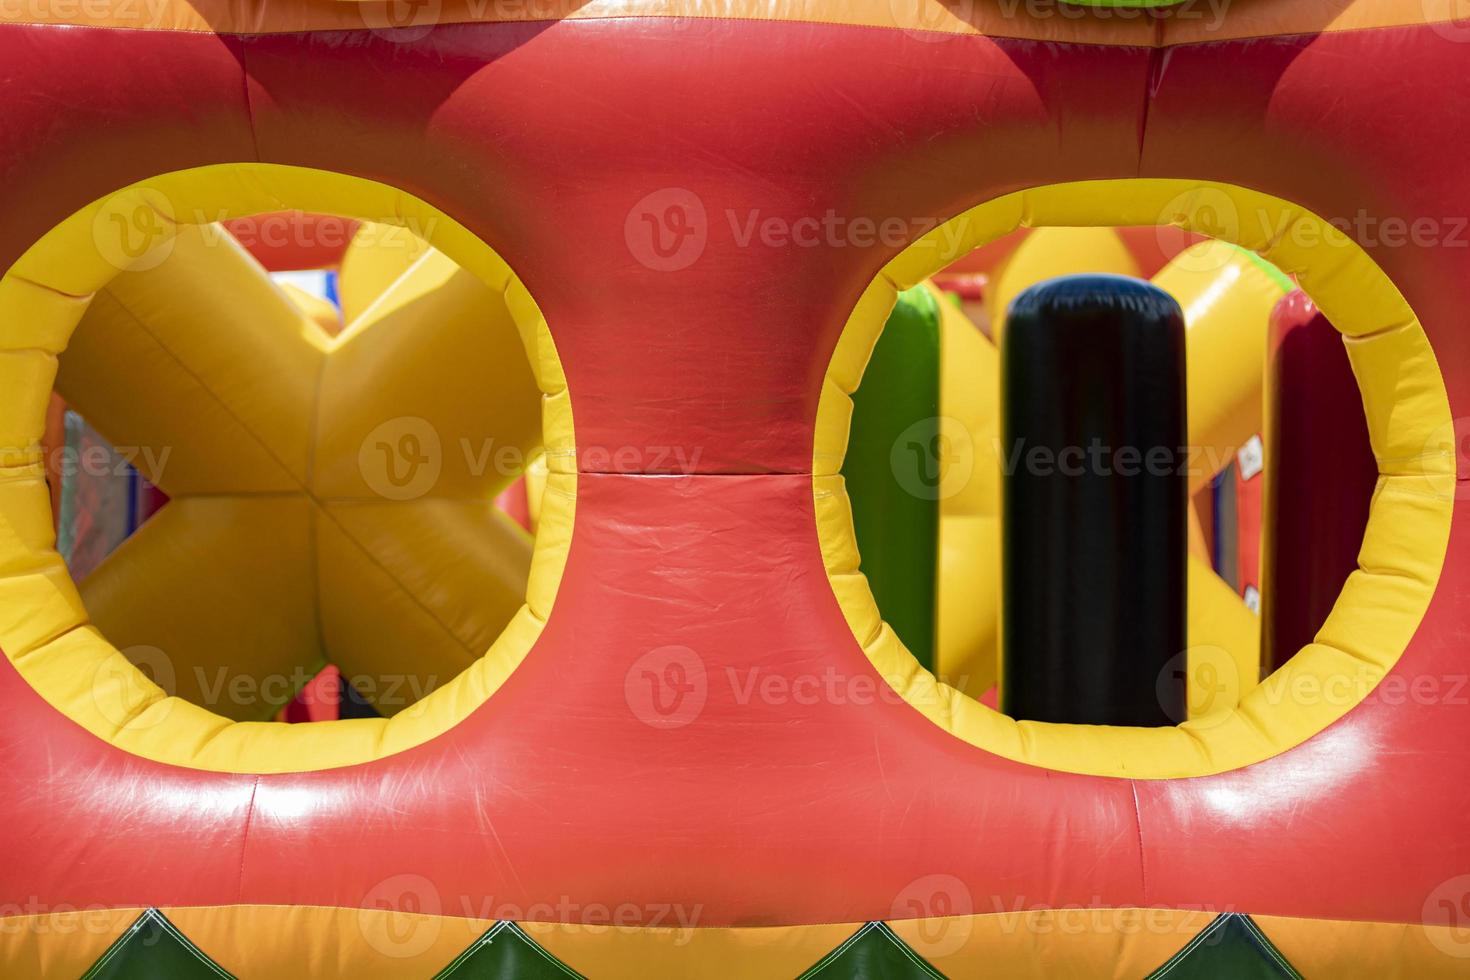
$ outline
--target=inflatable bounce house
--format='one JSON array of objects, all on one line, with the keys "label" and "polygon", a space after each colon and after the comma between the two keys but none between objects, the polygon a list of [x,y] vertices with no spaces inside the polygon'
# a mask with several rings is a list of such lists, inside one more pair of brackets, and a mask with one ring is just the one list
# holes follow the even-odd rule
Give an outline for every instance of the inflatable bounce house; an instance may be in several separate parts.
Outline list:
[{"label": "inflatable bounce house", "polygon": [[0,10],[0,848],[0,978],[1123,978],[1433,978],[1470,976],[1470,458],[1470,8],[1461,0],[1027,0],[29,0]]}]

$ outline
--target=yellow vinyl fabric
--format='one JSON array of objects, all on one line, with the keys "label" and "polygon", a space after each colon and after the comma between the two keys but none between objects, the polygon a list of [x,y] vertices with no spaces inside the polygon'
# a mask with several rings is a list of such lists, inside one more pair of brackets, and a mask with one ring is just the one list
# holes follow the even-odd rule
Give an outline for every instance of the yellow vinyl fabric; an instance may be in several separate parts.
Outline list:
[{"label": "yellow vinyl fabric", "polygon": [[1186,585],[1188,651],[1182,665],[1187,672],[1188,718],[1203,719],[1233,710],[1247,693],[1258,684],[1260,669],[1260,619],[1244,603],[1241,597],[1202,560],[1192,554],[1187,558]]},{"label": "yellow vinyl fabric", "polygon": [[[1278,198],[1226,184],[1183,180],[1135,179],[1062,183],[1013,193],[977,206],[933,230],[890,261],[858,298],[828,367],[814,441],[814,497],[819,537],[831,585],[855,639],[890,685],[916,709],[957,738],[1006,758],[1047,768],[1097,775],[1155,779],[1204,775],[1238,768],[1290,749],[1331,724],[1354,706],[1331,699],[1293,698],[1305,686],[1343,683],[1365,694],[1399,659],[1432,599],[1444,561],[1454,500],[1455,465],[1450,410],[1442,376],[1420,323],[1397,288],[1357,244],[1319,217]],[[883,621],[858,568],[850,509],[838,471],[851,409],[850,398],[899,289],[911,288],[961,255],[1020,226],[1065,225],[1174,225],[1250,249],[1299,282],[1343,334],[1361,391],[1380,475],[1358,564],[1316,640],[1260,685],[1245,693],[1237,706],[1166,728],[1140,729],[1016,722],[946,685],[922,668]],[[1282,234],[1296,225],[1304,234]]]},{"label": "yellow vinyl fabric", "polygon": [[24,913],[0,917],[0,975],[10,978],[82,977],[144,910],[140,908],[69,908]]},{"label": "yellow vinyl fabric", "polygon": [[530,460],[524,472],[525,490],[530,527],[533,533],[539,528],[543,499],[545,494],[548,475],[548,469],[545,456],[538,454]]},{"label": "yellow vinyl fabric", "polygon": [[1053,226],[1037,228],[1022,241],[994,274],[984,300],[991,328],[991,335],[998,344],[1003,336],[1006,318],[1011,301],[1020,293],[1035,284],[1058,276],[1081,273],[1106,273],[1137,276],[1139,271],[1136,261],[1115,229],[1110,227],[1075,227]]},{"label": "yellow vinyl fabric", "polygon": [[1206,241],[1190,246],[1169,262],[1151,281],[1177,299],[1185,315],[1187,338],[1187,383],[1191,497],[1234,459],[1237,450],[1262,428],[1264,365],[1271,310],[1295,285],[1252,253],[1224,241]]},{"label": "yellow vinyl fabric", "polygon": [[289,300],[315,325],[330,336],[337,334],[343,325],[342,317],[338,309],[331,301],[308,292],[292,283],[284,283],[280,287]]},{"label": "yellow vinyl fabric", "polygon": [[937,673],[957,689],[977,698],[995,685],[998,659],[998,621],[1000,594],[1000,498],[998,350],[948,297],[936,295],[940,316],[940,474],[938,508],[939,542],[935,628]]},{"label": "yellow vinyl fabric", "polygon": [[[209,770],[267,773],[329,768],[369,761],[420,743],[452,727],[497,689],[538,637],[556,593],[570,537],[576,481],[565,464],[548,474],[535,553],[527,557],[525,535],[505,520],[471,543],[463,530],[512,476],[480,468],[480,444],[455,445],[462,432],[498,434],[530,448],[541,415],[549,454],[573,459],[571,405],[545,319],[508,265],[453,219],[410,195],[375,182],[312,170],[265,164],[231,164],[174,172],[122,190],[67,218],[25,253],[0,282],[0,538],[0,649],[43,698],[86,730],[126,751],[161,762]],[[159,476],[174,499],[127,547],[127,562],[87,582],[88,602],[132,643],[147,647],[162,627],[166,644],[182,648],[208,635],[255,670],[280,671],[329,651],[346,673],[403,671],[403,663],[374,660],[396,644],[436,646],[443,685],[391,718],[292,726],[240,721],[167,694],[97,629],[56,550],[39,440],[59,359],[67,393],[115,438],[176,447]],[[433,253],[333,341],[264,281],[231,242],[208,236],[222,206],[230,217],[294,208],[432,228]],[[161,372],[154,392],[127,404],[97,378],[102,353],[136,355]],[[470,555],[468,581],[494,583],[494,623],[471,614],[488,596],[455,595],[442,576],[447,552]],[[227,282],[250,299],[203,307],[223,319],[214,331],[184,330],[179,311]],[[483,394],[482,377],[454,376],[455,359],[493,360],[515,398]],[[210,578],[195,609],[168,607],[191,575]],[[390,369],[410,343],[431,384]],[[258,599],[284,603],[266,624],[240,613]],[[146,229],[145,241],[111,239],[101,228]],[[423,459],[429,431],[441,438],[437,469]],[[148,274],[167,265],[179,275],[170,287]],[[523,355],[528,353],[533,374],[516,380]],[[507,329],[482,330],[484,314]],[[75,329],[78,345],[60,357]]]},{"label": "yellow vinyl fabric", "polygon": [[[495,924],[493,919],[372,907],[230,905],[206,907],[167,907],[161,910],[202,952],[240,980],[272,980],[337,976],[371,980],[434,975]],[[915,952],[950,977],[992,975],[1010,978],[1097,977],[1135,978],[1149,975],[1199,934],[1216,916],[1212,909],[1084,908],[1006,910],[967,915],[889,920],[889,927]],[[641,980],[648,977],[678,977],[682,980],[787,980],[802,973],[858,930],[862,923],[722,928],[684,926],[670,913],[671,926],[647,927],[519,921],[520,928],[549,954],[581,974],[601,980]],[[1446,980],[1463,975],[1465,943],[1455,926],[1330,920],[1251,915],[1262,932],[1303,975],[1366,980]],[[72,909],[0,918],[0,968],[7,977],[81,976],[145,909]]]},{"label": "yellow vinyl fabric", "polygon": [[1075,908],[1029,909],[893,921],[889,925],[908,946],[948,977],[992,976],[1009,978],[1102,977],[1132,980],[1147,977],[1210,924],[1216,914],[1196,909]]},{"label": "yellow vinyl fabric", "polygon": [[357,319],[429,250],[430,246],[409,228],[381,223],[364,223],[358,227],[344,252],[338,271],[338,295],[344,321],[350,323]]},{"label": "yellow vinyl fabric", "polygon": [[[682,980],[760,980],[797,977],[854,934],[863,923],[826,923],[809,925],[735,928],[662,927],[656,928],[626,928],[555,923],[521,922],[520,927],[548,952],[584,976],[604,980],[646,980],[650,978],[676,977]],[[691,918],[692,909],[675,909],[667,919]]]},{"label": "yellow vinyl fabric", "polygon": [[269,716],[327,661],[335,662],[382,713],[392,714],[458,673],[483,653],[520,605],[530,564],[530,540],[490,503],[519,471],[496,465],[508,446],[522,462],[539,440],[539,394],[502,297],[436,251],[429,252],[335,339],[318,329],[217,226],[183,226],[166,260],[151,268],[120,273],[92,301],[60,361],[56,389],[115,445],[133,447],[172,502],[81,584],[91,621],[115,644],[149,661],[156,679],[185,699],[239,720]]},{"label": "yellow vinyl fabric", "polygon": [[1188,549],[1190,554],[1207,563],[1212,561],[1212,545],[1207,541],[1196,497],[1191,499],[1188,511]]},{"label": "yellow vinyl fabric", "polygon": [[[1186,376],[1190,521],[1197,534],[1199,519],[1193,508],[1194,495],[1234,458],[1240,447],[1261,430],[1266,342],[1272,308],[1295,286],[1287,277],[1252,252],[1223,240],[1197,242],[1175,256],[1151,281],[1179,301],[1186,323]],[[1260,667],[1260,621],[1196,553],[1188,564],[1189,648],[1189,698],[1191,719],[1214,715],[1232,708],[1258,682]]]},{"label": "yellow vinyl fabric", "polygon": [[1366,980],[1453,980],[1470,973],[1470,931],[1465,926],[1418,923],[1388,923],[1308,919],[1254,914],[1252,919],[1283,956],[1305,977],[1362,978]]}]

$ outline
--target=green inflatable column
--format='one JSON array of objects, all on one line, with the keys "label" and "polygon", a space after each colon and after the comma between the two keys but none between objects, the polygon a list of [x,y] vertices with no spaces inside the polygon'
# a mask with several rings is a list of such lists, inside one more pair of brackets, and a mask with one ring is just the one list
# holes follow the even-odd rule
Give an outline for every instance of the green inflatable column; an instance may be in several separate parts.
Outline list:
[{"label": "green inflatable column", "polygon": [[843,472],[851,502],[861,564],[884,619],[925,668],[933,669],[938,539],[940,340],[940,309],[933,293],[921,286],[901,293],[878,341],[855,396],[849,444]]}]

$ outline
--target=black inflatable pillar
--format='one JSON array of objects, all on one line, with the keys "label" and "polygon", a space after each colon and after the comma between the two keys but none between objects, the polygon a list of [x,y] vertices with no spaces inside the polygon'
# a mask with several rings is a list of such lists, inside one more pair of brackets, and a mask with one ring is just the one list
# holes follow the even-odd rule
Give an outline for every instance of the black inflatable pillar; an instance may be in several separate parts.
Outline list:
[{"label": "black inflatable pillar", "polygon": [[1174,299],[1148,282],[1120,276],[1082,275],[1049,280],[1024,291],[1011,303],[1003,343],[1003,709],[1014,718],[1062,723],[1169,726],[1185,714],[1185,677],[1166,666],[1186,645],[1186,467],[1185,332],[1182,312]]}]

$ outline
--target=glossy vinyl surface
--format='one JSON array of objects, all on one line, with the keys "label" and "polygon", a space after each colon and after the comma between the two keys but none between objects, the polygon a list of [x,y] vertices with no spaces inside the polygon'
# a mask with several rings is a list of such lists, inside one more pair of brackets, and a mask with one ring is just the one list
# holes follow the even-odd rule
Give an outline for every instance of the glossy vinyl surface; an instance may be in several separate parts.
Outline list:
[{"label": "glossy vinyl surface", "polygon": [[1272,671],[1312,639],[1325,620],[1347,577],[1354,570],[1377,481],[1377,469],[1352,369],[1339,335],[1306,295],[1298,291],[1284,298],[1272,314],[1268,369],[1269,429],[1266,438],[1268,492],[1266,523],[1276,531],[1265,547],[1262,648],[1264,672]]},{"label": "glossy vinyl surface", "polygon": [[[1322,215],[1467,213],[1470,87],[1453,85],[1470,52],[1430,26],[1204,43],[1164,50],[953,36],[810,23],[659,18],[442,26],[409,44],[370,30],[240,36],[0,24],[0,55],[12,94],[0,104],[1,266],[72,211],[133,180],[202,164],[256,159],[350,172],[404,188],[450,213],[507,258],[550,322],[575,405],[579,463],[576,527],[555,607],[534,651],[487,703],[442,737],[373,763],[290,775],[226,774],[162,765],[116,751],[56,714],[6,662],[0,664],[1,887],[44,903],[370,905],[392,875],[421,874],[448,915],[491,898],[521,906],[699,904],[702,927],[889,919],[914,883],[941,872],[966,881],[973,905],[1200,905],[1265,913],[1410,922],[1452,870],[1470,867],[1470,755],[1470,714],[1444,700],[1407,707],[1370,696],[1339,722],[1286,754],[1237,771],[1187,780],[1127,780],[1058,773],[1011,762],[959,742],[884,690],[834,602],[815,536],[810,455],[819,387],[839,332],[862,288],[906,241],[876,242],[853,225],[897,216],[916,229],[1006,192],[1050,182],[1140,175],[1225,180],[1292,199]],[[1364,243],[1422,317],[1457,415],[1470,400],[1470,251]],[[1463,670],[1466,516],[1459,510],[1435,600],[1394,675],[1448,676]],[[685,723],[638,714],[646,653],[681,648],[683,686],[656,692]],[[843,230],[819,248],[745,237],[751,219],[792,223],[832,212]],[[830,678],[840,695],[811,700],[794,692]],[[676,236],[698,254],[683,268],[669,268]],[[659,224],[674,206],[690,221]]]},{"label": "glossy vinyl surface", "polygon": [[1010,305],[1001,348],[1004,474],[1004,538],[1002,711],[1019,720],[1148,727],[1174,724],[1186,717],[1185,675],[1167,666],[1186,646],[1186,509],[1187,505],[1185,323],[1178,301],[1151,283],[1125,276],[1075,275],[1046,280],[1023,291]]}]

